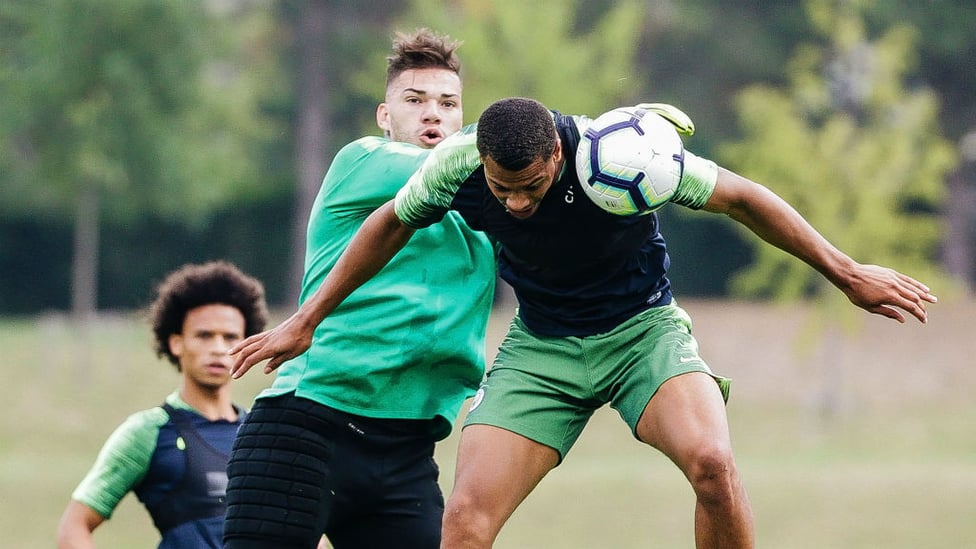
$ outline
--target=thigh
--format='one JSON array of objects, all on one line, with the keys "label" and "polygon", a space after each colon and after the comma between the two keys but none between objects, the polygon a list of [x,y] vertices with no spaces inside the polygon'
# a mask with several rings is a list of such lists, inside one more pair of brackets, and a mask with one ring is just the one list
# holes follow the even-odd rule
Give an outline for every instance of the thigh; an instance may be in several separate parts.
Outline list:
[{"label": "thigh", "polygon": [[358,470],[349,472],[364,481],[362,485],[342,487],[355,490],[355,494],[339,493],[326,532],[335,549],[384,549],[392,547],[407,549],[437,549],[440,545],[444,499],[438,482],[439,470],[433,458],[434,438],[428,435],[420,437],[393,434],[380,446],[367,445],[354,455],[347,456],[343,461],[355,460],[357,464],[346,464]]},{"label": "thigh", "polygon": [[701,372],[692,372],[673,377],[665,382],[647,405],[637,427],[637,435],[640,440],[660,450],[685,471],[689,460],[706,448],[717,448],[731,453],[731,443],[725,404],[721,390],[711,375]]},{"label": "thigh", "polygon": [[538,443],[510,431],[488,425],[469,425],[462,432],[458,450],[454,486],[448,505],[450,509],[460,508],[473,509],[487,516],[492,531],[495,535],[517,507],[547,473],[559,463],[559,454],[552,448]]},{"label": "thigh", "polygon": [[290,395],[265,399],[259,399],[240,428],[228,466],[227,511],[224,535],[225,547],[232,549],[249,547],[284,548],[315,548],[333,504],[330,463],[333,453],[332,439],[328,435],[331,428],[326,420],[317,416],[317,404]]}]

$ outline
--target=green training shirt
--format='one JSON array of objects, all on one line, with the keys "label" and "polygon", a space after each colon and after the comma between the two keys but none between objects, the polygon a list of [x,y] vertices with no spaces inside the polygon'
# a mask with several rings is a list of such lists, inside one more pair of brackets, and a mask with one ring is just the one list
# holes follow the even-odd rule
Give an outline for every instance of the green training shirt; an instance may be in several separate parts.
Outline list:
[{"label": "green training shirt", "polygon": [[[447,436],[464,400],[473,394],[483,377],[485,357],[485,332],[494,292],[495,272],[494,248],[486,236],[468,228],[457,213],[449,213],[439,222],[416,232],[406,246],[376,276],[355,291],[316,328],[310,350],[280,366],[274,383],[259,398],[295,391],[297,395],[352,414],[381,418],[418,419],[444,418],[439,437]],[[367,216],[394,196],[426,158],[430,150],[378,137],[364,137],[346,146],[335,156],[313,206],[309,222],[302,302],[316,291]]]}]

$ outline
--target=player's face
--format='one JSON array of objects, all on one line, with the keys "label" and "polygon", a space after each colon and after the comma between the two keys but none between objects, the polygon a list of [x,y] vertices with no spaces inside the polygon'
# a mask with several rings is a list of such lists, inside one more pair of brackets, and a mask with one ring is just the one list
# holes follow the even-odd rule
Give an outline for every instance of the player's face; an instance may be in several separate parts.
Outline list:
[{"label": "player's face", "polygon": [[245,319],[240,310],[232,306],[221,304],[209,304],[189,310],[184,320],[182,333],[171,335],[169,340],[170,350],[178,358],[185,383],[191,383],[205,388],[216,389],[230,382],[229,369],[233,361],[227,352],[231,347],[242,339],[245,331]]},{"label": "player's face", "polygon": [[463,115],[461,97],[461,81],[457,74],[447,69],[431,69],[405,70],[391,82],[387,89],[385,101],[377,107],[377,123],[393,141],[406,142],[426,148],[431,148],[448,136],[461,128]]},{"label": "player's face", "polygon": [[484,170],[489,190],[503,205],[508,213],[519,220],[531,217],[538,209],[543,198],[556,179],[562,166],[562,154],[560,141],[557,140],[554,152],[551,156],[537,159],[521,170],[513,171],[502,168],[489,156],[483,158]]}]

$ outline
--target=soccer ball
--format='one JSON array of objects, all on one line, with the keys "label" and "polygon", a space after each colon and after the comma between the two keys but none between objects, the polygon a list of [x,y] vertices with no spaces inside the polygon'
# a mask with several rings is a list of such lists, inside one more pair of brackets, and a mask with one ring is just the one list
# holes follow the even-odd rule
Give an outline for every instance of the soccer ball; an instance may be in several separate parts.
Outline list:
[{"label": "soccer ball", "polygon": [[625,107],[612,110],[596,118],[585,131],[580,141],[576,156],[576,169],[585,194],[600,208],[617,215],[641,215],[650,213],[660,208],[673,196],[682,175],[684,158],[683,144],[675,127],[660,115],[640,107]]}]

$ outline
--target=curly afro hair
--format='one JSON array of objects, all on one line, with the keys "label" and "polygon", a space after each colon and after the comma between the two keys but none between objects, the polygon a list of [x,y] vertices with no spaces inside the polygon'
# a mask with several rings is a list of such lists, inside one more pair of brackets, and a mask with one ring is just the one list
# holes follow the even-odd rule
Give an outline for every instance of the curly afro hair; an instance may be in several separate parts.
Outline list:
[{"label": "curly afro hair", "polygon": [[181,333],[186,315],[191,310],[205,305],[216,304],[228,305],[237,308],[245,318],[245,337],[263,331],[268,319],[264,288],[260,281],[243,273],[233,264],[221,260],[207,263],[185,265],[169,274],[157,287],[155,299],[149,307],[149,316],[154,336],[153,348],[159,357],[165,357],[179,369],[179,360],[169,350],[169,339],[171,335]]}]

